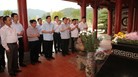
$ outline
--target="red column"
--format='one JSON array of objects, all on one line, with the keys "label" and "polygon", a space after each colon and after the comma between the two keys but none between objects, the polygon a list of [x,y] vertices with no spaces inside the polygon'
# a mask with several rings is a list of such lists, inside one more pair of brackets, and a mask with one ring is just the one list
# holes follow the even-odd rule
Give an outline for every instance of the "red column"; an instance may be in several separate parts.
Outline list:
[{"label": "red column", "polygon": [[18,0],[18,10],[20,22],[23,26],[25,31],[24,32],[23,40],[24,42],[24,47],[25,51],[28,51],[28,42],[26,32],[27,27],[28,29],[28,22],[27,11],[27,7],[26,0]]},{"label": "red column", "polygon": [[86,0],[82,0],[81,5],[81,18],[85,16],[86,18]]},{"label": "red column", "polygon": [[134,27],[134,31],[138,31],[138,6],[135,10],[135,20]]},{"label": "red column", "polygon": [[135,7],[136,5],[135,12],[135,18],[134,27],[134,31],[138,31],[138,4],[137,6],[138,2],[137,0],[135,0]]},{"label": "red column", "polygon": [[98,16],[97,17],[98,13],[98,7],[95,5],[93,8],[93,32],[95,28],[97,31],[97,24],[98,18],[97,20]]},{"label": "red column", "polygon": [[134,8],[134,0],[128,0],[130,1],[129,5],[128,14],[128,24],[127,31],[129,34],[132,30],[133,24],[133,20]]},{"label": "red column", "polygon": [[108,35],[112,35],[112,9],[109,8],[108,11],[108,27],[107,31]]},{"label": "red column", "polygon": [[122,0],[116,0],[115,11],[115,33],[118,33],[121,29],[121,16],[122,4]]}]

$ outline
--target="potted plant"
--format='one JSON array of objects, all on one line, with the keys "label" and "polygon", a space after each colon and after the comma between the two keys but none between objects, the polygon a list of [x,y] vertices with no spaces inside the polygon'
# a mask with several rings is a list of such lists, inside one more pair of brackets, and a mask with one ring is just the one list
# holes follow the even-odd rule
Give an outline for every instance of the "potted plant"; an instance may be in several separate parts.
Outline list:
[{"label": "potted plant", "polygon": [[80,36],[79,34],[82,43],[84,47],[83,49],[85,49],[83,51],[87,52],[86,67],[85,69],[86,73],[86,77],[90,77],[94,76],[95,70],[94,72],[95,68],[94,53],[95,53],[97,48],[98,48],[99,44],[99,39],[98,41],[97,36],[96,32],[97,34],[96,30],[92,32],[90,31],[84,31],[80,32]]}]

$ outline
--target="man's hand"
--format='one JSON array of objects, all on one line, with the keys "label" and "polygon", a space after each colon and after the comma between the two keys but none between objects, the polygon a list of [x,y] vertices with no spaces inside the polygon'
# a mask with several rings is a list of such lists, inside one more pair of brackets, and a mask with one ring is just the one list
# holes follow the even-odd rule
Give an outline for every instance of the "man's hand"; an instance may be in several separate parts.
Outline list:
[{"label": "man's hand", "polygon": [[71,28],[69,27],[66,29],[71,30]]},{"label": "man's hand", "polygon": [[77,28],[78,28],[78,25],[74,26]]},{"label": "man's hand", "polygon": [[23,36],[23,31],[19,32],[21,33],[17,33],[18,36]]},{"label": "man's hand", "polygon": [[49,32],[50,34],[54,33],[54,30],[53,30]]},{"label": "man's hand", "polygon": [[52,33],[54,33],[54,30],[52,30]]},{"label": "man's hand", "polygon": [[38,37],[38,35],[36,34],[32,34],[32,37]]},{"label": "man's hand", "polygon": [[22,37],[24,33],[22,30],[20,34]]}]

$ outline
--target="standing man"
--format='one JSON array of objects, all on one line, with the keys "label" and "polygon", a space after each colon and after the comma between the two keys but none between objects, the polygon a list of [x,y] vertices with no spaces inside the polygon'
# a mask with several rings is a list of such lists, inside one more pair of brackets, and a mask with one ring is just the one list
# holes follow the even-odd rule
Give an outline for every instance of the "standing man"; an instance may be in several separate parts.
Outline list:
[{"label": "standing man", "polygon": [[11,27],[12,21],[11,23],[11,18],[9,16],[5,16],[3,19],[3,20],[5,24],[1,29],[1,38],[2,46],[5,48],[7,56],[8,62],[8,71],[11,76],[16,76],[17,71],[18,72],[20,72],[22,71],[18,69],[18,39],[17,34],[15,29]]},{"label": "standing man", "polygon": [[72,24],[70,25],[71,31],[71,42],[72,46],[71,44],[72,53],[74,53],[76,51],[75,48],[75,44],[74,44],[78,37],[78,24],[76,24],[76,19],[72,19]]},{"label": "standing man", "polygon": [[[4,72],[5,66],[5,58],[4,53],[5,55],[5,50],[2,45],[1,42],[1,36],[0,39],[0,72]],[[4,26],[3,17],[4,16],[0,16],[0,29]],[[1,35],[1,31],[0,33]]]},{"label": "standing man", "polygon": [[39,54],[38,56],[39,52],[39,38],[38,38],[40,35],[36,27],[37,23],[36,20],[30,20],[30,22],[31,26],[27,28],[27,34],[29,43],[30,51],[30,56],[31,64],[33,65],[37,63],[42,63],[38,60]]},{"label": "standing man", "polygon": [[22,25],[19,23],[18,14],[16,13],[12,13],[11,16],[13,21],[12,22],[12,27],[16,30],[18,38],[19,44],[19,49],[18,47],[19,55],[19,64],[21,67],[25,67],[26,66],[23,62],[24,58],[24,50],[23,37],[24,30]]},{"label": "standing man", "polygon": [[53,36],[54,38],[54,48],[56,53],[59,52],[60,52],[60,48],[61,44],[60,45],[61,39],[60,34],[60,30],[59,17],[57,16],[54,17],[54,23],[53,21],[54,27],[54,31],[55,31]]},{"label": "standing man", "polygon": [[41,45],[43,50],[44,50],[43,47],[43,40],[42,27],[42,20],[43,19],[39,18],[36,20],[38,21],[38,25],[36,27],[38,30],[40,35],[39,40],[39,55],[40,53],[42,56],[43,51],[42,53],[41,47]]},{"label": "standing man", "polygon": [[70,30],[70,27],[67,23],[67,18],[65,16],[63,19],[63,23],[61,24],[60,31],[62,44],[62,54],[63,56],[68,55],[69,55],[68,50],[69,52],[69,44],[70,32],[69,34]]},{"label": "standing man", "polygon": [[42,26],[42,30],[44,42],[44,53],[47,60],[56,59],[52,56],[53,46],[53,36],[54,30],[54,26],[51,22],[51,16],[46,16],[46,23]]},{"label": "standing man", "polygon": [[82,17],[82,19],[78,26],[80,32],[81,31],[87,31],[88,27],[86,21],[86,17]]}]

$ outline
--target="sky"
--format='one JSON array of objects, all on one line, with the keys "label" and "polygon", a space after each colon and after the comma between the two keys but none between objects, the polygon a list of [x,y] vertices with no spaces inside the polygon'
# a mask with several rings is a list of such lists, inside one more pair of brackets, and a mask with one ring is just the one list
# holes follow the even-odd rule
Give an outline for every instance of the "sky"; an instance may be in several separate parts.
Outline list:
[{"label": "sky", "polygon": [[[56,11],[63,10],[61,9],[68,8],[80,8],[80,6],[76,3],[66,1],[60,0],[27,0],[27,8],[32,9],[39,9],[47,12]],[[17,0],[0,0],[0,10],[16,10],[18,8],[17,5]]]}]

